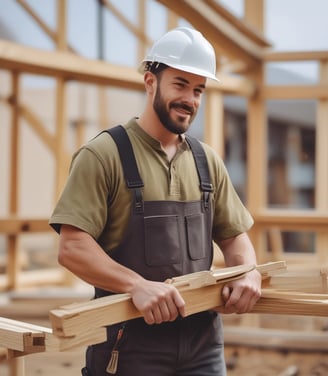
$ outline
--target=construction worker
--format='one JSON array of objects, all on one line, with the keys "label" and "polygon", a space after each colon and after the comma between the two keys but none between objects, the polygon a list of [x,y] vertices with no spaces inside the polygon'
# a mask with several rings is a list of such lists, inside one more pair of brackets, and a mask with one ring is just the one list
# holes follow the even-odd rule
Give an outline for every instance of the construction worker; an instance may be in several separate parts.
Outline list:
[{"label": "construction worker", "polygon": [[255,252],[246,233],[253,223],[252,218],[237,196],[221,159],[210,147],[185,134],[189,128],[198,111],[208,79],[216,80],[216,65],[214,49],[201,33],[191,28],[181,27],[170,31],[156,42],[141,65],[146,93],[146,104],[141,114],[126,124],[101,133],[85,145],[74,155],[66,185],[49,222],[60,235],[58,262],[82,279],[95,287],[95,296],[100,297],[115,293],[130,293],[134,304],[144,317],[108,327],[108,341],[88,347],[86,355],[86,366],[82,371],[82,375],[157,376],[209,376],[226,375],[223,340],[220,313],[248,313],[260,296],[261,276],[255,269],[241,278],[227,283],[222,292],[224,305],[218,309],[199,313],[185,317],[185,302],[177,289],[171,284],[164,282],[169,278],[211,268],[213,252],[212,241],[216,242],[223,253],[226,266],[256,264]]}]

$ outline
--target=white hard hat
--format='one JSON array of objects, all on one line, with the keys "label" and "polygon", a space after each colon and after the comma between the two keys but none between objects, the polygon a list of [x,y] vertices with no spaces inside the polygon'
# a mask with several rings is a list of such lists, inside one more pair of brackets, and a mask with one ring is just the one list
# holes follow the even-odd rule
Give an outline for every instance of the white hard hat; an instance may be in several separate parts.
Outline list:
[{"label": "white hard hat", "polygon": [[168,32],[158,40],[154,44],[141,64],[138,70],[142,73],[147,69],[147,65],[154,63],[162,63],[170,67],[219,81],[215,76],[216,70],[216,61],[214,49],[210,43],[205,39],[201,33],[193,29],[185,27],[179,27]]}]

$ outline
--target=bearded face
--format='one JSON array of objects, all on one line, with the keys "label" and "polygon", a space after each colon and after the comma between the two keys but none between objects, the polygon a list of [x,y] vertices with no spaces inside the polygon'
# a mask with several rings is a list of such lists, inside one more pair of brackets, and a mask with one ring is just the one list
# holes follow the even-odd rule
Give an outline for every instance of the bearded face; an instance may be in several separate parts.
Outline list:
[{"label": "bearded face", "polygon": [[[170,72],[164,79],[160,74],[158,78],[158,83],[153,103],[154,110],[163,126],[169,131],[175,134],[181,134],[186,132],[189,128],[197,113],[198,108],[200,104],[200,99],[204,85],[200,85],[195,89],[191,86],[189,81],[183,77],[175,76],[170,77]],[[166,69],[164,74],[171,69]]]}]

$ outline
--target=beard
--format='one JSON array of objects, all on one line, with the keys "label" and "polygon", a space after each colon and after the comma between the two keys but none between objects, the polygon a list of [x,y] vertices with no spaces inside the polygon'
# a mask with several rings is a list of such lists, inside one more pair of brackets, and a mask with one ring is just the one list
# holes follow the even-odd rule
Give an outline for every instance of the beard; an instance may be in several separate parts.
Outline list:
[{"label": "beard", "polygon": [[[195,117],[197,113],[193,107],[189,106],[184,103],[178,102],[174,102],[170,103],[167,110],[165,102],[161,93],[160,88],[158,85],[156,92],[153,105],[154,110],[163,126],[169,131],[175,134],[183,134],[189,129],[190,125]],[[188,112],[190,117],[187,122],[185,116],[177,116],[177,119],[175,120],[172,118],[169,111],[175,108],[180,108]]]}]

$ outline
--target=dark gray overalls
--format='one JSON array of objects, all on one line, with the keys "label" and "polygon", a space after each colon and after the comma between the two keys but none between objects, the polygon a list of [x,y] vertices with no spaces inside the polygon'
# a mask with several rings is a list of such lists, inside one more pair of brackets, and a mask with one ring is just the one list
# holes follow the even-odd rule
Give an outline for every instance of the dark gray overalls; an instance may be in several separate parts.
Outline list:
[{"label": "dark gray overalls", "polygon": [[[211,239],[212,223],[212,212],[210,194],[212,190],[206,157],[202,147],[197,140],[188,136],[187,140],[191,148],[198,173],[202,195],[201,201],[182,202],[174,201],[143,201],[141,189],[143,185],[138,170],[130,141],[123,127],[119,126],[107,131],[114,139],[118,147],[127,187],[132,191],[133,203],[129,226],[122,242],[117,249],[110,252],[110,257],[125,266],[132,269],[147,279],[157,281],[164,281],[169,278],[193,272],[210,269],[212,259],[212,243]],[[111,374],[122,376],[226,376],[223,349],[223,338],[220,318],[214,311],[206,311],[170,322],[151,325],[146,324],[142,318],[110,326],[107,332],[108,338],[107,342],[90,346],[86,355],[86,366],[82,371],[82,375],[97,376],[107,376]],[[96,288],[96,298],[111,294],[110,292]]]}]

